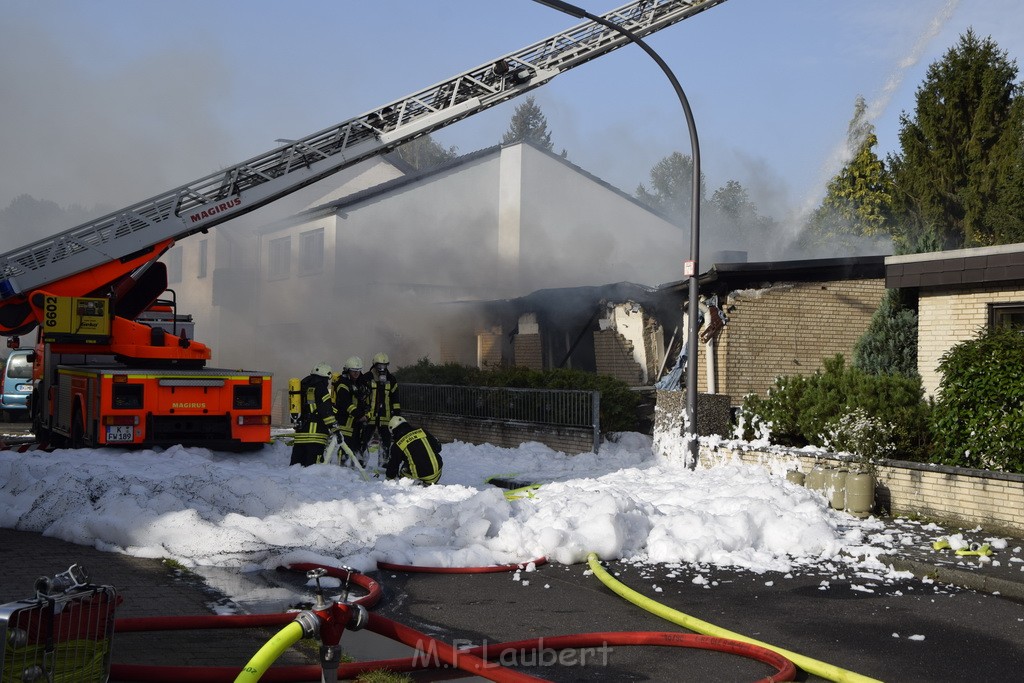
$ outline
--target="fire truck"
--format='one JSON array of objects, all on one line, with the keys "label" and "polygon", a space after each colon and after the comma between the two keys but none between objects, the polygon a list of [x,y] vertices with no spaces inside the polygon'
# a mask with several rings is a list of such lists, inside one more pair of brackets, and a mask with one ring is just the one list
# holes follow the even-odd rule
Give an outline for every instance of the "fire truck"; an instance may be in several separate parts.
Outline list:
[{"label": "fire truck", "polygon": [[190,316],[178,313],[173,298],[167,299],[167,270],[159,258],[179,240],[245,214],[330,175],[545,84],[559,74],[719,4],[726,0],[636,0],[608,13],[373,110],[177,188],[44,239],[0,255],[0,332],[15,349],[20,336],[39,328],[32,416],[37,440],[73,447],[111,445],[139,447],[180,443],[220,448],[258,446],[269,441],[273,392],[270,373],[209,368],[210,348],[193,338]]}]

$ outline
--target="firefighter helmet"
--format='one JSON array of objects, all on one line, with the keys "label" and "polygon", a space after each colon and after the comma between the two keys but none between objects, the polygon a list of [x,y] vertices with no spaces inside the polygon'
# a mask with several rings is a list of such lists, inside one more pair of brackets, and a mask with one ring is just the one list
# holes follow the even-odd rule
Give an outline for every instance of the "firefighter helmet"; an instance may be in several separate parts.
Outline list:
[{"label": "firefighter helmet", "polygon": [[345,370],[356,370],[361,371],[363,368],[363,364],[361,358],[357,356],[353,356],[348,358],[345,362]]},{"label": "firefighter helmet", "polygon": [[312,368],[311,374],[324,377],[331,377],[332,373],[332,368],[330,364],[326,362],[321,362],[316,365]]},{"label": "firefighter helmet", "polygon": [[399,425],[407,423],[406,419],[400,416],[393,416],[388,425],[389,430],[394,431]]},{"label": "firefighter helmet", "polygon": [[389,356],[385,353],[381,352],[376,354],[373,358],[373,364],[383,364],[385,365],[389,364]]}]

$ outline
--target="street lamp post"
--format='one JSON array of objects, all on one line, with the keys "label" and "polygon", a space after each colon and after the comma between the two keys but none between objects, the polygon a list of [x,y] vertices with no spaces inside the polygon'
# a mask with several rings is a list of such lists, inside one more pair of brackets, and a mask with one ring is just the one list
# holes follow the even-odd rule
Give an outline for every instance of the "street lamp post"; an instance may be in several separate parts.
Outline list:
[{"label": "street lamp post", "polygon": [[672,71],[662,58],[638,36],[624,28],[562,0],[533,0],[538,3],[574,17],[593,21],[617,32],[642,49],[656,62],[671,82],[683,109],[689,132],[692,154],[692,186],[690,240],[690,258],[686,263],[685,273],[688,277],[688,330],[686,362],[686,403],[687,437],[691,469],[696,467],[699,451],[699,440],[697,436],[697,365],[699,318],[698,287],[700,201],[700,156],[698,139],[692,112],[683,89]]}]

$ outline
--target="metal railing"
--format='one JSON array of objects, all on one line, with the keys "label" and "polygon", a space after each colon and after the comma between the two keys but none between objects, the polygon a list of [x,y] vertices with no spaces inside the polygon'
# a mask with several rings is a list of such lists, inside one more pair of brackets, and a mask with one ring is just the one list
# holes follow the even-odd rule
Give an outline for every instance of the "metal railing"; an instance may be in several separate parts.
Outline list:
[{"label": "metal railing", "polygon": [[532,425],[592,429],[595,454],[600,442],[600,392],[583,390],[537,389],[401,383],[402,410],[442,417],[453,417]]}]

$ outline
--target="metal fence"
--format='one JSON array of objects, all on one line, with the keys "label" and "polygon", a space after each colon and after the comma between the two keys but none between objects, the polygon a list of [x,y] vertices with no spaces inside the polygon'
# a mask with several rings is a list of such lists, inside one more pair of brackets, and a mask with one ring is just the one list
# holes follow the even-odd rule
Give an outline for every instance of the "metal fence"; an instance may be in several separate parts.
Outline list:
[{"label": "metal fence", "polygon": [[402,383],[401,388],[401,402],[403,410],[443,417],[455,417],[545,426],[592,429],[594,437],[594,449],[596,453],[600,439],[600,391],[464,386]]}]

